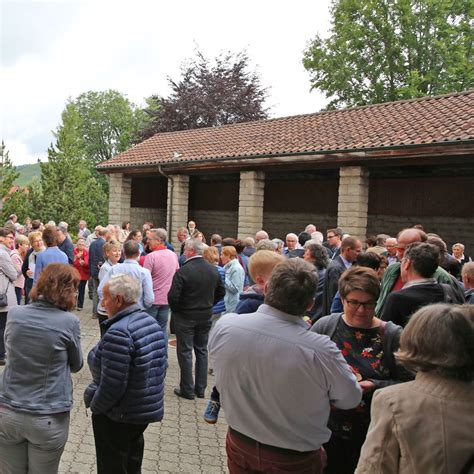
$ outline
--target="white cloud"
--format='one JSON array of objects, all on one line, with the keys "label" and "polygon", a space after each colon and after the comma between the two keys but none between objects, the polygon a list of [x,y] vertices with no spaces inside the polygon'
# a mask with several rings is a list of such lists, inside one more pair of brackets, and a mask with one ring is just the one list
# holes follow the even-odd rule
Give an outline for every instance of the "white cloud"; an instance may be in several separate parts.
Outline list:
[{"label": "white cloud", "polygon": [[[2,35],[2,66],[1,133],[16,164],[46,156],[47,147],[53,139],[51,132],[58,126],[66,100],[88,90],[118,89],[136,103],[143,104],[144,98],[154,93],[165,95],[169,93],[166,77],[178,78],[181,61],[194,56],[196,45],[208,58],[229,50],[236,52],[246,48],[252,62],[258,69],[264,86],[269,87],[269,104],[273,117],[319,111],[326,101],[318,94],[309,92],[309,77],[302,65],[302,53],[306,44],[318,31],[323,33],[329,26],[329,0],[300,0],[291,4],[282,0],[242,0],[238,3],[218,2],[214,0],[161,2],[143,0],[132,2],[109,1],[81,2],[2,2],[2,22],[20,23],[21,18],[30,18],[32,26],[8,30],[8,35]],[[18,150],[19,159],[14,156],[13,147]],[[39,7],[38,23],[33,22]]]}]

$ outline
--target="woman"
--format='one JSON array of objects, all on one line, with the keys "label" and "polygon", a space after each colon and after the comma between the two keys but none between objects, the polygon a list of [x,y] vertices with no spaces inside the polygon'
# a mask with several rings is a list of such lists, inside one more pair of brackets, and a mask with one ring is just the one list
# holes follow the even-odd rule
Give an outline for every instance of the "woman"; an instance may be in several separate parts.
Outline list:
[{"label": "woman", "polygon": [[78,270],[80,276],[80,280],[78,292],[77,309],[78,311],[82,311],[84,303],[85,289],[87,282],[90,277],[89,260],[88,250],[85,245],[85,238],[78,238],[76,246],[74,249],[74,258],[73,263],[74,267]]},{"label": "woman", "polygon": [[35,270],[36,260],[38,253],[44,249],[43,245],[42,234],[40,231],[32,231],[28,236],[30,248],[25,257],[23,261],[22,268],[22,272],[25,278],[25,283],[24,287],[25,295],[25,304],[29,304],[29,294],[31,289],[33,285],[33,279]]},{"label": "woman", "polygon": [[417,372],[416,379],[411,382],[391,387],[375,394],[372,406],[372,420],[356,472],[361,474],[390,473],[428,473],[432,474],[451,473],[472,473],[474,468],[474,418],[473,414],[474,400],[474,358],[472,350],[474,346],[474,305],[457,306],[438,304],[423,307],[412,316],[401,337],[400,349],[396,356],[401,363]]},{"label": "woman", "polygon": [[144,247],[142,243],[142,240],[143,236],[141,231],[137,229],[136,229],[132,231],[131,231],[125,240],[126,241],[133,239],[139,243],[140,251],[140,255],[144,254]]},{"label": "woman", "polygon": [[[203,251],[203,258],[211,264],[216,267],[219,273],[222,282],[225,283],[225,269],[219,265],[219,254],[217,248],[213,246],[206,246]],[[212,309],[212,316],[211,318],[213,325],[215,324],[225,310],[224,298],[215,304]]]},{"label": "woman", "polygon": [[357,465],[361,447],[365,439],[370,421],[370,405],[374,390],[402,381],[403,373],[396,365],[394,353],[398,348],[399,339],[402,328],[390,322],[383,322],[375,316],[375,307],[380,291],[380,284],[376,272],[369,268],[359,266],[345,271],[339,281],[339,289],[344,309],[343,313],[338,313],[323,317],[315,323],[312,330],[329,336],[341,350],[342,354],[357,376],[363,395],[361,404],[353,410],[332,409],[328,425],[332,432],[331,440],[324,445],[328,456],[328,465],[325,472],[338,474],[353,473]]},{"label": "woman", "polygon": [[29,242],[27,237],[23,235],[17,235],[15,243],[15,249],[10,254],[11,259],[19,275],[15,281],[14,284],[17,303],[19,306],[21,303],[21,299],[25,284],[25,278],[22,272],[22,268],[24,260],[25,259],[29,249]]},{"label": "woman", "polygon": [[14,238],[14,234],[6,226],[0,229],[0,294],[1,298],[0,311],[0,365],[5,365],[5,354],[4,335],[9,309],[17,305],[16,297],[14,287],[14,283],[18,276],[18,272],[11,261],[10,254],[10,249],[13,244]]},{"label": "woman", "polygon": [[224,266],[225,274],[225,288],[226,292],[224,297],[225,309],[225,313],[233,313],[238,303],[240,294],[243,290],[245,276],[245,272],[237,259],[237,253],[235,247],[231,246],[223,246],[221,253],[221,261]]},{"label": "woman", "polygon": [[9,312],[5,338],[7,357],[6,366],[0,379],[0,472],[17,474],[30,472],[56,473],[68,437],[69,415],[73,402],[71,373],[81,370],[83,362],[80,340],[80,322],[70,311],[75,307],[79,276],[76,270],[67,264],[51,263],[43,270],[36,285],[30,293],[32,304],[13,308]]},{"label": "woman", "polygon": [[[98,278],[100,283],[113,265],[114,266],[117,265],[120,259],[121,255],[121,248],[119,242],[112,240],[105,243],[103,247],[103,253],[106,259],[99,271]],[[97,311],[98,315],[98,319],[100,327],[101,337],[105,330],[103,324],[101,323],[107,319],[107,313],[105,309],[102,304],[102,300],[99,300]]]},{"label": "woman", "polygon": [[122,224],[119,237],[119,241],[122,245],[124,243],[128,236],[130,232],[130,221],[123,221]]},{"label": "woman", "polygon": [[327,267],[329,263],[329,259],[327,251],[325,247],[310,240],[306,242],[304,249],[305,249],[303,257],[306,261],[314,265],[318,278],[318,284],[315,296],[315,301],[313,306],[309,312],[309,316],[313,322],[322,317],[322,305],[323,291]]}]

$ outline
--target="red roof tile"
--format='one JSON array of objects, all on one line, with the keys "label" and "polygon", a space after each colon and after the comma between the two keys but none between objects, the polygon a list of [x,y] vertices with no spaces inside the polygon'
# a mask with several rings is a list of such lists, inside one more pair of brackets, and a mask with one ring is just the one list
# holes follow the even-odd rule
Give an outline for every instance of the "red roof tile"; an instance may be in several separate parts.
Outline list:
[{"label": "red roof tile", "polygon": [[264,155],[275,156],[298,154],[317,154],[355,150],[386,149],[407,145],[417,145],[474,140],[474,90],[466,92],[386,103],[354,108],[214,127],[166,133],[159,133],[128,150],[99,165],[98,169],[108,169],[163,164],[174,164],[205,160],[218,160],[224,158],[246,158]]}]

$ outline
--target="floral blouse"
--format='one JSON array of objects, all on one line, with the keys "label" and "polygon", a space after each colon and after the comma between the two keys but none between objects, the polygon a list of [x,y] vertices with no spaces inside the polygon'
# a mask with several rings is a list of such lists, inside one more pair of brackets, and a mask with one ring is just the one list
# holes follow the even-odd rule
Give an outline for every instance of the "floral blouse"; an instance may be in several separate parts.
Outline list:
[{"label": "floral blouse", "polygon": [[[356,375],[358,381],[373,379],[387,379],[391,378],[389,369],[384,365],[384,355],[382,339],[384,324],[378,327],[366,329],[352,327],[346,324],[343,318],[341,317],[332,340],[336,343],[345,359]],[[373,392],[364,394],[358,407],[350,410],[343,410],[332,407],[329,422],[329,426],[334,436],[344,439],[365,438],[370,421],[370,405]]]}]

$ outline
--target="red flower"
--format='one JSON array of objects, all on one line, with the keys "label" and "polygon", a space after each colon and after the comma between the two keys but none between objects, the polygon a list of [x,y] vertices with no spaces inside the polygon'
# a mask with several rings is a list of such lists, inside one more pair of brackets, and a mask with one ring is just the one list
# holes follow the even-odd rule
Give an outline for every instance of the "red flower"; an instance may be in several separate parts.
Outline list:
[{"label": "red flower", "polygon": [[371,351],[372,353],[372,348],[364,348],[361,354],[362,357],[371,358],[372,356]]}]

